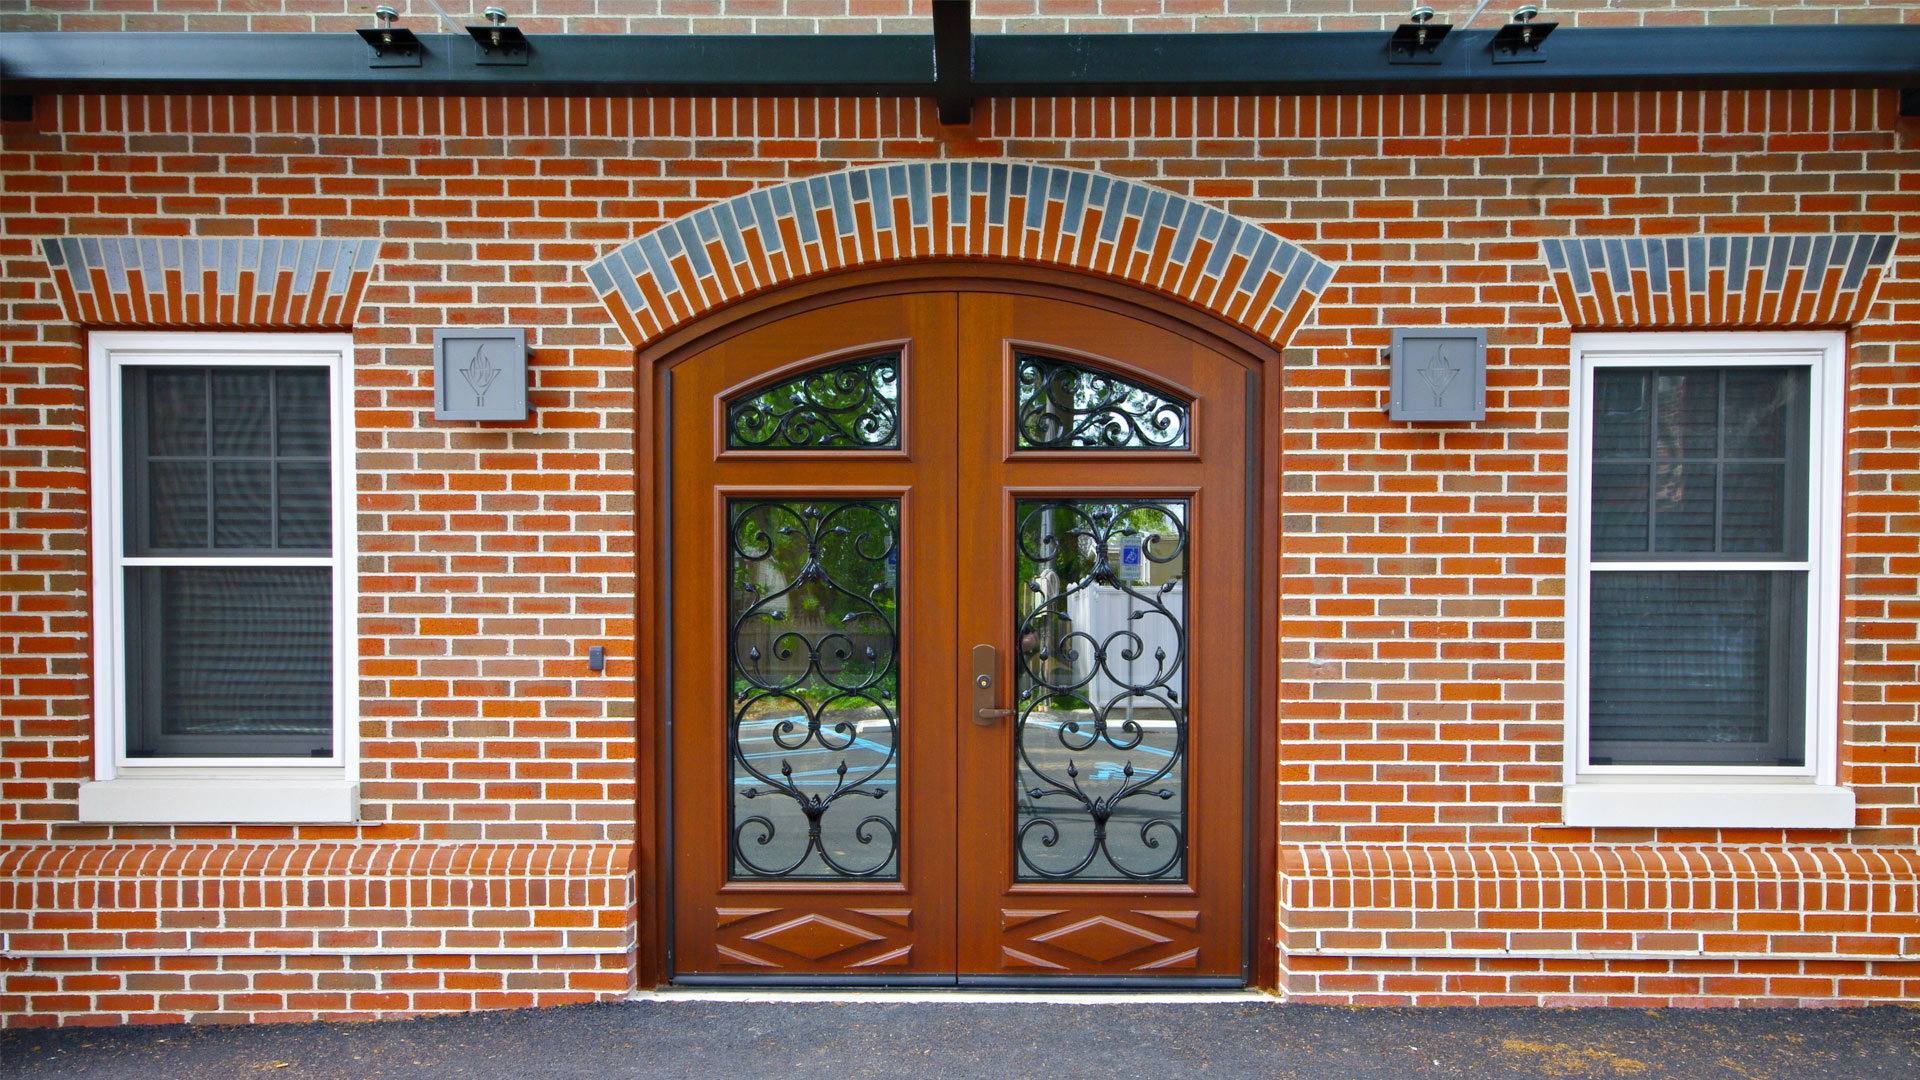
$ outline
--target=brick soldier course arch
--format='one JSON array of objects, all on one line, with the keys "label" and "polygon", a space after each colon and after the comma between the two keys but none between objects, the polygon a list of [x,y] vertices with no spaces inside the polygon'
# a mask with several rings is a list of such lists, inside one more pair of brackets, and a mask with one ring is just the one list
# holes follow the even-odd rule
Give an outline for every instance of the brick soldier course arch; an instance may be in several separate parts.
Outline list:
[{"label": "brick soldier course arch", "polygon": [[937,259],[999,260],[1077,270],[1139,286],[1196,306],[1275,344],[1284,344],[1332,277],[1333,266],[1260,226],[1197,200],[1137,182],[1063,166],[976,161],[907,163],[861,167],[763,188],[713,204],[652,230],[587,266],[586,275],[629,341],[637,346],[725,304],[795,281],[858,267]]},{"label": "brick soldier course arch", "polygon": [[1855,325],[1866,319],[1898,239],[1894,234],[1799,234],[1659,237],[1549,238],[1540,242],[1559,301],[1570,325],[1577,329],[1770,328]]}]

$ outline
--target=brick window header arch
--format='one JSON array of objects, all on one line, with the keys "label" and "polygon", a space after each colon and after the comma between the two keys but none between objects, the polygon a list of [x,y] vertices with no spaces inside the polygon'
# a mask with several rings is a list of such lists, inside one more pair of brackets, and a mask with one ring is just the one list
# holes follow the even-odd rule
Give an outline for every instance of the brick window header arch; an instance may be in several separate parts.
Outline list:
[{"label": "brick window header arch", "polygon": [[1892,234],[1782,234],[1672,237],[1551,238],[1541,241],[1543,255],[1566,319],[1576,330],[1694,329],[1767,329],[1850,326],[1865,320],[1898,239]]},{"label": "brick window header arch", "polygon": [[378,239],[167,237],[71,237],[45,239],[40,243],[67,319],[87,326],[228,329],[335,329],[352,327],[381,245]]},{"label": "brick window header arch", "polygon": [[1285,343],[1332,277],[1332,265],[1262,227],[1203,202],[1141,183],[1079,169],[1007,162],[921,162],[861,167],[762,188],[706,206],[643,235],[585,267],[589,281],[635,347],[731,301],[825,273],[881,264],[944,258],[1009,261],[1074,269],[1140,286],[1206,310],[1277,345]]}]

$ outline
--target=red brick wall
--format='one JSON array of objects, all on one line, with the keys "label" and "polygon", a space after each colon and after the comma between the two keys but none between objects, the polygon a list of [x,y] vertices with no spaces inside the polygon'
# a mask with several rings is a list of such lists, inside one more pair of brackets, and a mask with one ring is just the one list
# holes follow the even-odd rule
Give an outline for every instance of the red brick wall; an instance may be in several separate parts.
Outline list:
[{"label": "red brick wall", "polygon": [[[15,955],[0,960],[0,1007],[11,1023],[395,1013],[600,997],[626,989],[633,896],[626,861],[635,826],[633,354],[580,272],[582,264],[657,223],[752,186],[874,160],[990,156],[1077,165],[1154,183],[1260,221],[1338,267],[1332,283],[1284,355],[1281,718],[1282,919],[1286,992],[1314,1000],[1670,1001],[1888,999],[1910,994],[1919,952],[1913,849],[1920,845],[1920,439],[1920,125],[1897,117],[1890,91],[984,102],[971,132],[939,128],[924,102],[43,97],[34,122],[0,132],[0,336],[0,582],[0,919]],[[1841,833],[1560,828],[1568,329],[1540,255],[1539,236],[1890,232],[1903,236],[1875,304],[1852,335],[1841,773],[1861,797],[1860,828]],[[77,784],[91,775],[83,339],[63,318],[34,237],[132,234],[380,237],[384,250],[356,321],[363,825],[319,827],[104,827],[73,824]],[[1470,429],[1388,425],[1383,413],[1389,328],[1442,321],[1492,327],[1489,420]],[[431,420],[430,328],[465,323],[529,327],[535,418],[519,428]],[[557,859],[589,889],[588,920],[550,953],[505,951],[513,926],[480,926],[541,878],[517,852]],[[381,943],[319,943],[341,866],[377,849],[397,890],[483,889],[485,904],[369,903]],[[234,872],[253,884],[174,905],[166,881],[209,881],[240,852],[272,852]],[[184,955],[169,934],[211,928],[235,931],[233,956]],[[145,860],[185,848],[195,870],[154,874]],[[1473,933],[1437,955],[1427,930],[1443,924]],[[1650,922],[1639,898],[1689,890]],[[609,647],[604,677],[583,670],[588,643]],[[472,852],[478,869],[441,863],[449,849]]]}]

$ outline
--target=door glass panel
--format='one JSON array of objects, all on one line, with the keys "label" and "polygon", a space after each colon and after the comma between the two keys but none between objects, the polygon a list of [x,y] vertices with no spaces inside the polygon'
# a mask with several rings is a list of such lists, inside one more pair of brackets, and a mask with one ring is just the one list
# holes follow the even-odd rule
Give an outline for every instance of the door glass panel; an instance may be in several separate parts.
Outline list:
[{"label": "door glass panel", "polygon": [[1142,384],[1105,371],[1035,354],[1017,353],[1015,359],[1016,427],[1017,449],[1186,449],[1189,444],[1189,408],[1186,402],[1169,397]]},{"label": "door glass panel", "polygon": [[728,831],[733,879],[898,879],[899,834],[898,499],[733,499],[728,502],[730,585],[728,659],[731,689],[729,743],[732,793]]},{"label": "door glass panel", "polygon": [[893,351],[817,368],[727,402],[729,449],[890,449],[899,447],[899,351]]},{"label": "door glass panel", "polygon": [[1181,499],[1126,500],[1056,499],[1016,502],[1015,877],[1021,881],[1180,881],[1185,879],[1185,814],[1188,503]]}]

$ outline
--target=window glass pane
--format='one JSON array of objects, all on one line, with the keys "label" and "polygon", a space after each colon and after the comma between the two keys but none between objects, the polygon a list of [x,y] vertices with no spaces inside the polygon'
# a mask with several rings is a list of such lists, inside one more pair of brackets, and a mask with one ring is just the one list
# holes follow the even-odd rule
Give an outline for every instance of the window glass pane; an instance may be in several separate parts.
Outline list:
[{"label": "window glass pane", "polygon": [[1690,764],[1790,764],[1797,760],[1804,703],[1804,651],[1797,626],[1804,624],[1804,574],[1796,572],[1690,571],[1682,572],[1603,572],[1591,574],[1591,608],[1589,700],[1590,744],[1593,763]]},{"label": "window glass pane", "polygon": [[1655,455],[1662,458],[1715,456],[1718,451],[1719,396],[1718,391],[1720,372],[1716,369],[1701,369],[1687,372],[1668,371],[1659,373],[1655,379]]},{"label": "window glass pane", "polygon": [[[208,467],[203,460],[184,462],[156,461],[149,466],[148,511],[151,545],[160,549],[203,548],[208,544]],[[135,544],[135,550],[142,550],[142,545]]]},{"label": "window glass pane", "polygon": [[1185,449],[1189,444],[1189,403],[1172,398],[1139,383],[1102,370],[1023,352],[1016,355],[1016,423],[1017,449]]},{"label": "window glass pane", "polygon": [[1723,551],[1748,553],[1776,553],[1785,551],[1785,528],[1787,496],[1787,468],[1782,465],[1757,465],[1729,464],[1724,467],[1723,490]]},{"label": "window glass pane", "polygon": [[1805,382],[1803,369],[1753,368],[1728,370],[1726,379],[1727,417],[1726,454],[1730,457],[1755,458],[1776,458],[1788,455],[1790,442],[1788,425]]},{"label": "window glass pane", "polygon": [[1715,547],[1716,467],[1711,464],[1682,464],[1663,462],[1655,467],[1655,537],[1654,550],[1662,552],[1713,552]]},{"label": "window glass pane", "polygon": [[148,453],[154,456],[194,456],[207,454],[206,377],[204,370],[180,370],[154,369],[149,372],[129,371],[128,383],[145,374],[147,403]]},{"label": "window glass pane", "polygon": [[1015,667],[1013,803],[1016,881],[1178,881],[1186,879],[1186,765],[1188,757],[1188,502],[1180,498],[1124,501],[1062,498],[1015,502]]},{"label": "window glass pane", "polygon": [[331,505],[330,468],[326,462],[313,463],[289,463],[279,465],[279,494],[278,505],[279,547],[283,549],[331,549]]},{"label": "window glass pane", "polygon": [[332,601],[331,569],[320,567],[128,567],[128,647],[136,722],[129,734],[133,752],[150,756],[311,755],[330,752],[333,708]]},{"label": "window glass pane", "polygon": [[272,547],[272,466],[268,463],[214,461],[213,468],[215,509],[214,547],[224,549],[259,549]]},{"label": "window glass pane", "polygon": [[1645,552],[1649,550],[1650,468],[1647,464],[1608,464],[1594,466],[1591,498],[1592,516],[1591,526],[1593,550],[1597,552]]},{"label": "window glass pane", "polygon": [[1600,458],[1619,457],[1649,457],[1651,430],[1648,408],[1649,375],[1641,371],[1603,369],[1596,372],[1594,378],[1595,396],[1593,442],[1595,456]]},{"label": "window glass pane", "polygon": [[899,880],[901,708],[898,654],[899,500],[735,499],[728,502],[728,567],[730,583],[728,659],[732,688],[729,722],[731,878]]},{"label": "window glass pane", "polygon": [[213,451],[216,456],[267,456],[272,453],[271,436],[272,405],[270,372],[253,370],[214,369],[212,373],[213,397]]},{"label": "window glass pane", "polygon": [[277,452],[281,456],[328,457],[330,445],[328,386],[328,372],[322,369],[294,369],[277,372],[275,377],[278,436]]},{"label": "window glass pane", "polygon": [[891,352],[814,369],[727,403],[729,449],[878,449],[899,447],[899,352]]}]

